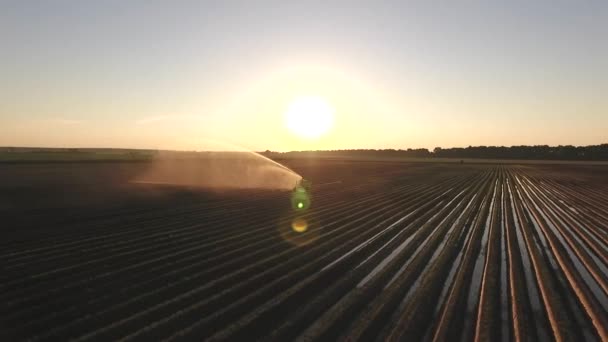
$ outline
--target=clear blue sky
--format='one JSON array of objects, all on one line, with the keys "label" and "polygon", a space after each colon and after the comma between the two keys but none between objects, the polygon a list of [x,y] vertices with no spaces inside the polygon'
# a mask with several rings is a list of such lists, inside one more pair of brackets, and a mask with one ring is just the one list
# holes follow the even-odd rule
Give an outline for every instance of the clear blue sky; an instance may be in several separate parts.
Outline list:
[{"label": "clear blue sky", "polygon": [[[3,1],[0,7],[0,145],[189,148],[208,140],[223,141],[256,149],[292,150],[298,149],[442,147],[475,145],[566,144],[584,145],[608,142],[608,1],[297,1]],[[317,140],[304,140],[287,131],[282,117],[291,100],[301,95],[322,96],[335,110],[334,128]]]}]

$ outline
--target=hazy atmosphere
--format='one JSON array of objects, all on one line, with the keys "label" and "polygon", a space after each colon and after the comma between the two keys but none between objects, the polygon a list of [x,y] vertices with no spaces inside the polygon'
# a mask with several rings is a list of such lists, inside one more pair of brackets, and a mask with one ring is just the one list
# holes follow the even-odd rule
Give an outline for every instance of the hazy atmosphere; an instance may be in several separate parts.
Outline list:
[{"label": "hazy atmosphere", "polygon": [[608,1],[300,1],[10,0],[0,4],[0,341],[475,341],[608,341]]},{"label": "hazy atmosphere", "polygon": [[0,146],[106,147],[203,149],[206,140],[221,141],[250,149],[283,151],[313,149],[436,147],[441,146],[544,144],[598,144],[606,141],[608,126],[608,2],[602,1],[571,2],[539,1],[486,2],[479,4],[386,1],[348,2],[307,1],[298,4],[281,1],[102,1],[7,1],[0,4]]}]

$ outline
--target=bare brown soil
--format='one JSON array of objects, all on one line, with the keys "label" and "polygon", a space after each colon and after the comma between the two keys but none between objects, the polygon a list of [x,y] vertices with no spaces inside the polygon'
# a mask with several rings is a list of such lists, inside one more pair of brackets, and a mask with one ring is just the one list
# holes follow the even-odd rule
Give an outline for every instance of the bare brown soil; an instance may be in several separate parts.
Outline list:
[{"label": "bare brown soil", "polygon": [[[456,340],[497,341],[522,340],[608,340],[608,167],[596,165],[529,165],[420,163],[305,159],[288,160],[286,165],[312,181],[312,205],[304,215],[293,212],[287,191],[252,189],[218,189],[130,183],[132,179],[146,170],[146,163],[129,162],[0,164],[0,339],[5,340],[177,340],[413,340]],[[293,231],[291,224],[296,219],[307,221],[306,231]]]}]

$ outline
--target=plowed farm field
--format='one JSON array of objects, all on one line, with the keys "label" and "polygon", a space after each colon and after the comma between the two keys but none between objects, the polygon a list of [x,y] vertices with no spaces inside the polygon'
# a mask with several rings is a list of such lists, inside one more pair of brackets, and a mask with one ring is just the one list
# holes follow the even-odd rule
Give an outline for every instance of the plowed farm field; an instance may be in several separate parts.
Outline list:
[{"label": "plowed farm field", "polygon": [[150,340],[385,341],[502,341],[521,340],[608,341],[608,170],[607,166],[408,163],[299,160],[287,165],[312,182],[310,208],[302,213],[292,210],[289,191],[265,190],[210,190],[127,183],[128,175],[143,166],[137,163],[29,164],[0,165],[0,269],[0,339],[5,340]]}]

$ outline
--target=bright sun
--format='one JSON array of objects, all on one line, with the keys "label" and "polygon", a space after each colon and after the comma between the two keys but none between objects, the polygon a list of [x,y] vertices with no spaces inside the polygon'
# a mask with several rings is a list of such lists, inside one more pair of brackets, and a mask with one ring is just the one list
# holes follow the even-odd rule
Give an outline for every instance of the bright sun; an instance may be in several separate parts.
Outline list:
[{"label": "bright sun", "polygon": [[334,108],[326,101],[323,98],[314,96],[303,96],[295,99],[290,103],[285,113],[285,122],[288,129],[295,134],[301,137],[311,139],[318,138],[323,135],[332,127],[334,119]]}]

